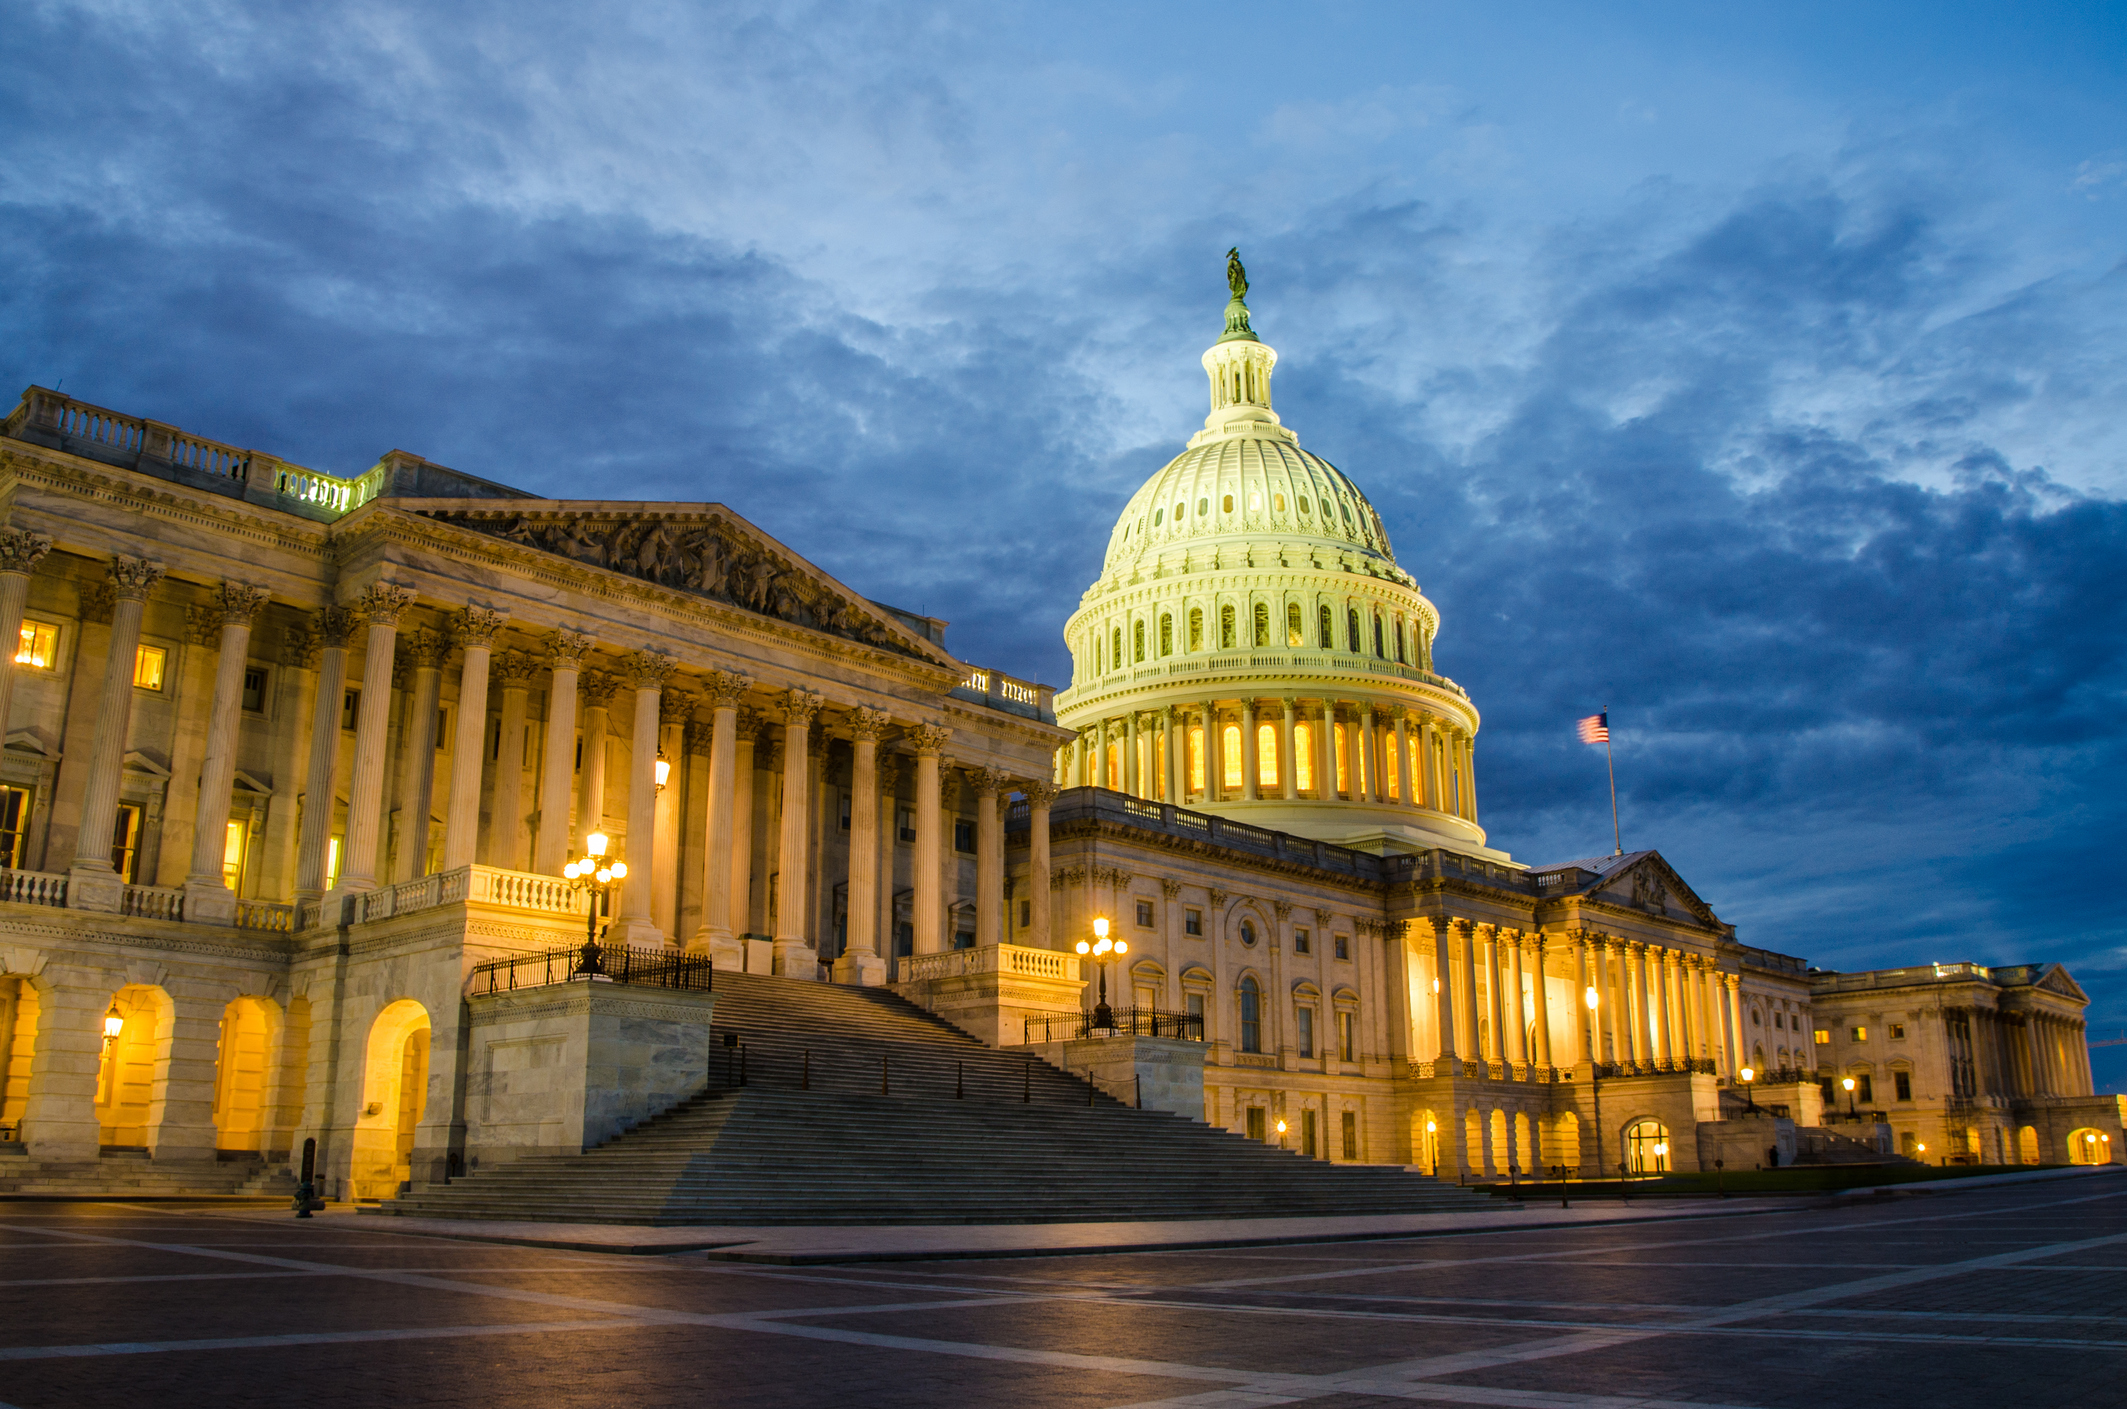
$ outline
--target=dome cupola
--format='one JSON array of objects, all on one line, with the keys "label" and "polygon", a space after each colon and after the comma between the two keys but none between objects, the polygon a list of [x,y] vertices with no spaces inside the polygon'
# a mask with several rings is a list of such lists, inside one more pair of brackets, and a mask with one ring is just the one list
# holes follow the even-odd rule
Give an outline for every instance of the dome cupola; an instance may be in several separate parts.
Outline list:
[{"label": "dome cupola", "polygon": [[1112,532],[1100,574],[1065,627],[1074,663],[1072,686],[1056,698],[1058,720],[1082,737],[1059,755],[1058,780],[1065,786],[1100,786],[1371,850],[1409,850],[1438,845],[1485,849],[1477,822],[1471,748],[1479,717],[1464,690],[1433,670],[1432,650],[1440,615],[1396,561],[1381,519],[1355,483],[1329,462],[1305,450],[1272,407],[1272,377],[1279,355],[1251,327],[1246,275],[1237,251],[1228,252],[1225,331],[1202,356],[1211,401],[1203,428],[1129,499]]}]

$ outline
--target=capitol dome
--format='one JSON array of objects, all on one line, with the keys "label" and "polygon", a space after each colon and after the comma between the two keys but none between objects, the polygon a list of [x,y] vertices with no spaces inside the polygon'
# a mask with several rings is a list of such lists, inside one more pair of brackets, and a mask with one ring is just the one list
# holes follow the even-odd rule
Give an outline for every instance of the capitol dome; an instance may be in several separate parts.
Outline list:
[{"label": "capitol dome", "polygon": [[1072,686],[1056,698],[1058,721],[1081,735],[1058,759],[1062,785],[1103,787],[1319,839],[1380,850],[1484,847],[1476,810],[1472,748],[1479,716],[1463,690],[1432,668],[1439,613],[1397,562],[1380,517],[1356,483],[1328,461],[1307,451],[1271,407],[1276,354],[1250,327],[1245,274],[1231,255],[1225,332],[1202,357],[1211,404],[1203,428],[1129,499],[1111,534],[1100,574],[1065,627],[1074,665]]}]

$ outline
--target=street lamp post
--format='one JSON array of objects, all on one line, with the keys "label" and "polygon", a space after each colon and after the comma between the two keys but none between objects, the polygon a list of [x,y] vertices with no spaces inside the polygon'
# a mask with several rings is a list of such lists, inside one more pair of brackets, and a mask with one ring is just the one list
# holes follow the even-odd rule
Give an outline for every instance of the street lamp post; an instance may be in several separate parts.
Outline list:
[{"label": "street lamp post", "polygon": [[1115,1028],[1114,1016],[1107,999],[1106,972],[1109,955],[1120,956],[1127,953],[1127,942],[1119,939],[1111,941],[1108,935],[1109,921],[1104,917],[1096,917],[1093,922],[1095,941],[1080,940],[1076,946],[1076,952],[1082,956],[1093,956],[1099,970],[1099,999],[1090,1024],[1091,1029],[1111,1031]]},{"label": "street lamp post", "polygon": [[1855,1078],[1849,1076],[1843,1080],[1842,1085],[1848,1095],[1850,1119],[1857,1119],[1854,1094],[1857,1084]]},{"label": "street lamp post", "polygon": [[1749,1066],[1745,1066],[1740,1069],[1739,1075],[1746,1092],[1746,1097],[1749,1111],[1754,1117],[1755,1109],[1753,1084],[1756,1074],[1755,1069]]},{"label": "street lamp post", "polygon": [[585,837],[585,856],[564,866],[563,875],[573,889],[585,892],[587,897],[587,937],[573,976],[594,978],[604,975],[601,950],[597,942],[599,914],[614,881],[623,880],[627,874],[626,864],[617,858],[607,859],[609,840],[604,833],[594,832]]},{"label": "street lamp post", "polygon": [[1596,1171],[1599,1176],[1605,1167],[1604,1157],[1603,1126],[1600,1110],[1600,1033],[1598,1016],[1600,997],[1597,987],[1590,985],[1584,991],[1584,1001],[1589,1014],[1591,1093],[1596,1142]]}]

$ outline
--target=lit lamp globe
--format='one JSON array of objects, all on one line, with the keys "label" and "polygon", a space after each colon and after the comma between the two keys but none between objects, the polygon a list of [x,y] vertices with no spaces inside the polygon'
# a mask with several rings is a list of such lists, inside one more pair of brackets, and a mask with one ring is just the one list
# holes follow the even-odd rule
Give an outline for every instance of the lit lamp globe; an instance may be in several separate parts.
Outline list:
[{"label": "lit lamp globe", "polygon": [[1106,994],[1106,962],[1111,955],[1118,956],[1127,953],[1127,941],[1109,939],[1109,922],[1106,917],[1096,917],[1092,923],[1095,939],[1091,942],[1080,940],[1075,946],[1077,954],[1094,958],[1099,965],[1099,1000],[1089,1023],[1089,1028],[1111,1034],[1116,1025]]},{"label": "lit lamp globe", "polygon": [[1757,1073],[1753,1067],[1745,1066],[1740,1069],[1739,1076],[1745,1087],[1747,1100],[1750,1111],[1755,1112],[1754,1093],[1752,1085]]}]

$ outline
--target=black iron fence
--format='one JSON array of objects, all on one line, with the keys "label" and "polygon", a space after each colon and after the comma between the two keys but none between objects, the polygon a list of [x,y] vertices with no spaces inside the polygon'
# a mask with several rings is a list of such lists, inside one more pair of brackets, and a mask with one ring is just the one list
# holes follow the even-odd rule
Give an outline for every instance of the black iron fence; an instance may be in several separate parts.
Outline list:
[{"label": "black iron fence", "polygon": [[475,966],[466,992],[471,996],[578,981],[600,981],[707,992],[713,987],[710,956],[640,946],[590,944],[508,956]]},{"label": "black iron fence", "polygon": [[1093,1028],[1093,1013],[1061,1014],[1025,1019],[1024,1041],[1030,1044],[1045,1042],[1082,1039],[1095,1036],[1126,1035],[1160,1037],[1202,1041],[1204,1037],[1203,1015],[1150,1008],[1122,1008],[1112,1010],[1113,1028]]}]

